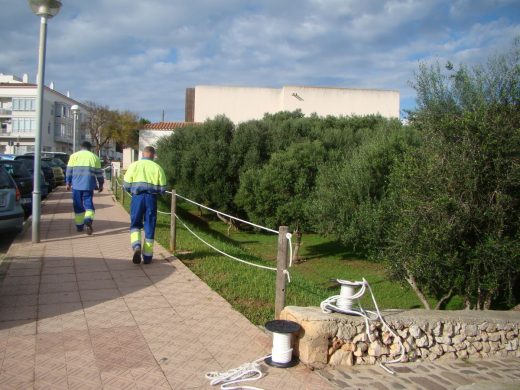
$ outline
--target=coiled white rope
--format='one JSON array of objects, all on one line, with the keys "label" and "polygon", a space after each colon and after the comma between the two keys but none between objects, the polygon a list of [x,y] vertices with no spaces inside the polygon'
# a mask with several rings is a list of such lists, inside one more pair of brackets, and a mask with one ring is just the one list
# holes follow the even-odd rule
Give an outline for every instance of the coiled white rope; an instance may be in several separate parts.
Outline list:
[{"label": "coiled white rope", "polygon": [[[359,309],[355,308],[347,308],[349,305],[342,301],[345,297],[338,295],[330,297],[321,302],[320,307],[324,313],[329,313],[336,312],[340,313],[360,316],[364,318],[365,322],[366,333],[370,341],[374,341],[372,335],[370,334],[369,321],[374,321],[379,319],[385,328],[397,339],[400,346],[400,354],[399,358],[383,363],[379,363],[379,366],[392,375],[396,373],[385,365],[388,364],[394,364],[402,361],[405,354],[405,349],[400,337],[396,333],[385,321],[381,313],[370,285],[364,277],[361,282],[350,282],[338,279],[338,283],[348,283],[353,286],[357,286],[361,287],[359,291],[348,298],[351,300],[358,300]],[[359,300],[365,292],[368,287],[376,312],[363,309]]]},{"label": "coiled white rope", "polygon": [[252,362],[246,363],[236,368],[234,368],[224,372],[209,372],[205,374],[206,379],[210,380],[210,385],[221,385],[222,390],[246,389],[253,390],[262,390],[261,388],[250,386],[245,386],[241,385],[237,386],[232,386],[242,382],[255,381],[263,377],[263,373],[259,362],[263,361],[263,359],[269,357],[270,355],[265,356]]},{"label": "coiled white rope", "polygon": [[291,337],[291,333],[278,333],[274,332],[273,335],[272,360],[278,363],[286,363],[290,362],[292,358]]},{"label": "coiled white rope", "polygon": [[260,388],[252,386],[231,386],[243,382],[252,381],[256,381],[264,376],[259,363],[270,357],[276,362],[283,363],[291,361],[293,348],[291,348],[291,335],[287,334],[273,333],[273,341],[272,354],[267,355],[260,358],[224,372],[209,372],[205,374],[206,379],[210,379],[210,385],[221,385],[222,390],[248,389],[251,390],[264,390]]}]

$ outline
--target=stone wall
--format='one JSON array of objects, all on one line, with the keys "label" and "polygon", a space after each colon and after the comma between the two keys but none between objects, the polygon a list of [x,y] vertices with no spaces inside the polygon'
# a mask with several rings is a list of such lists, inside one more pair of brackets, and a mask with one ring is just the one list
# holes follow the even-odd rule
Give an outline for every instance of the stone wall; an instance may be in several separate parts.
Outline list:
[{"label": "stone wall", "polygon": [[[513,356],[520,357],[519,341],[520,323],[520,312],[480,311],[448,311],[409,310],[405,311],[383,311],[384,319],[401,340],[406,352],[402,361],[478,358]],[[334,366],[342,365],[371,364],[390,361],[401,356],[401,348],[397,339],[378,321],[370,322],[370,338],[367,334],[365,322],[362,317],[339,314],[324,314],[319,308],[287,306],[281,314],[281,318],[299,323],[302,328],[295,341],[295,350],[301,361],[312,367],[321,368],[328,364]]]}]

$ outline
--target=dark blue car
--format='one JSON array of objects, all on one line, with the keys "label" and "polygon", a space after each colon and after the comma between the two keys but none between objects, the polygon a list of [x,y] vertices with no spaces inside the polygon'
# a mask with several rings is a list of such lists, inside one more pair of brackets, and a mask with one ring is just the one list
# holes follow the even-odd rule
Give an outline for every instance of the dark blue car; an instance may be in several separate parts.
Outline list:
[{"label": "dark blue car", "polygon": [[[9,161],[17,161],[25,166],[25,167],[29,172],[31,176],[31,191],[32,191],[34,179],[34,174],[33,176],[34,171],[33,160],[21,159],[23,160],[15,160],[16,155],[8,154],[0,154],[0,161],[4,160]],[[41,178],[40,177],[41,182],[40,189],[42,199],[44,199],[48,196],[50,185],[45,179],[43,171],[40,172]],[[31,202],[32,204],[32,199]]]}]

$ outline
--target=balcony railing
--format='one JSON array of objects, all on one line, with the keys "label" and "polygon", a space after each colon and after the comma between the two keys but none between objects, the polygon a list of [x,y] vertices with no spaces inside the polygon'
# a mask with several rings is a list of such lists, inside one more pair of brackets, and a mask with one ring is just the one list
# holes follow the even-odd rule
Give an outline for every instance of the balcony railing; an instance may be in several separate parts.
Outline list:
[{"label": "balcony railing", "polygon": [[73,139],[72,140],[72,135],[65,134],[59,133],[55,133],[54,138],[55,141],[59,142],[72,143]]}]

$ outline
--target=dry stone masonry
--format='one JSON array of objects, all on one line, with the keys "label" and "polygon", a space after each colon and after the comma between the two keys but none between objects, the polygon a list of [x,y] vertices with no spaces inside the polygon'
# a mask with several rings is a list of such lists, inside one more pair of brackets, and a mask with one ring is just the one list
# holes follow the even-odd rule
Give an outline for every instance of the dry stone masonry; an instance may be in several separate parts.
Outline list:
[{"label": "dry stone masonry", "polygon": [[[410,310],[406,311],[383,311],[384,319],[400,339],[406,350],[402,362],[422,360],[484,358],[513,356],[520,357],[519,339],[520,325],[520,312],[480,311],[447,311]],[[380,321],[369,322],[369,335],[367,334],[365,322],[361,317],[338,314],[324,314],[319,308],[287,306],[282,313],[281,318],[299,323],[302,328],[296,339],[295,346],[301,361],[312,367],[321,368],[327,365],[334,366],[351,366],[357,364],[373,364],[390,361],[400,357],[401,351],[400,344],[394,335],[386,329]]]}]

